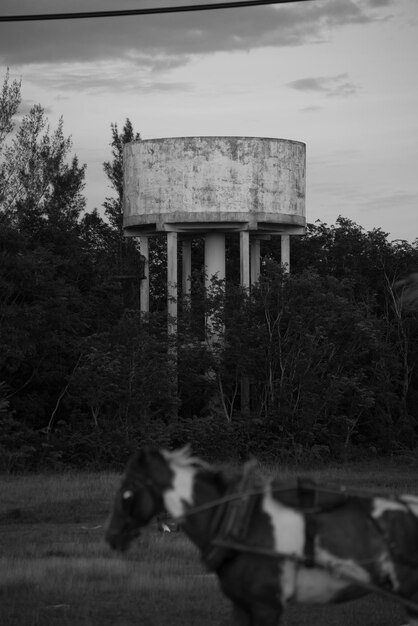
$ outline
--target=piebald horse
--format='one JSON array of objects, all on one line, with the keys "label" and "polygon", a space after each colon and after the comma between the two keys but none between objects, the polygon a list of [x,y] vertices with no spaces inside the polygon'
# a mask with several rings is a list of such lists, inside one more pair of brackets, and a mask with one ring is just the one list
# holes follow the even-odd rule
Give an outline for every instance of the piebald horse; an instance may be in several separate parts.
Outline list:
[{"label": "piebald horse", "polygon": [[297,480],[281,484],[277,479],[256,479],[246,466],[232,476],[192,456],[188,448],[170,452],[153,448],[143,448],[130,458],[107,527],[106,540],[114,550],[125,550],[155,516],[163,511],[179,522],[182,529],[197,546],[208,569],[216,573],[222,591],[232,602],[235,623],[240,626],[278,626],[284,607],[289,603],[333,603],[357,598],[371,591],[390,596],[404,604],[410,626],[418,626],[418,498],[407,495],[394,497],[352,493],[344,489],[325,489],[308,480]]}]

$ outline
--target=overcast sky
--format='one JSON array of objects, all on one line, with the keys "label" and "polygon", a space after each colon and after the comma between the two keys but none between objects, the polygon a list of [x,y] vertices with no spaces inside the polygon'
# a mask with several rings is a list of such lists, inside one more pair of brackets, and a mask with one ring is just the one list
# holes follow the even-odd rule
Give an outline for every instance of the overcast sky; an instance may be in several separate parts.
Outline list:
[{"label": "overcast sky", "polygon": [[[8,65],[12,78],[22,78],[23,112],[36,102],[44,106],[53,128],[62,114],[65,134],[72,136],[74,152],[87,167],[86,194],[89,208],[100,207],[110,190],[101,166],[110,157],[111,123],[116,122],[121,129],[127,117],[144,139],[175,136],[214,135],[264,136],[296,140],[307,143],[307,220],[334,223],[339,214],[353,220],[368,230],[379,226],[394,239],[414,240],[418,235],[418,0],[314,0],[293,4],[162,15],[60,21],[0,23],[0,85]],[[189,0],[86,0],[1,0],[0,14],[109,10],[194,3]]]}]

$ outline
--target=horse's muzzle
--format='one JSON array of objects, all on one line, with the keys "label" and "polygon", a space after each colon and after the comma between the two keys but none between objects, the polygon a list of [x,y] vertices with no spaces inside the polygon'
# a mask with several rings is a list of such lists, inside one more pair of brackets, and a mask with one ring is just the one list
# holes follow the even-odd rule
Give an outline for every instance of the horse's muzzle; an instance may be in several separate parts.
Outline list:
[{"label": "horse's muzzle", "polygon": [[124,552],[129,548],[130,544],[134,539],[138,537],[140,533],[139,529],[136,529],[129,532],[123,533],[115,531],[109,530],[106,533],[105,537],[106,541],[112,549],[120,552]]}]

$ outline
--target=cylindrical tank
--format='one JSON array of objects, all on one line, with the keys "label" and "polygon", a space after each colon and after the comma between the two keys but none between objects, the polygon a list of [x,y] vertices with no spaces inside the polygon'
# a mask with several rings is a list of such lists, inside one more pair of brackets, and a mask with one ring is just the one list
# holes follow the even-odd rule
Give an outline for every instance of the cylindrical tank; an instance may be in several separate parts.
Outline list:
[{"label": "cylindrical tank", "polygon": [[153,139],[128,143],[124,149],[124,225],[126,233],[132,235],[174,229],[180,232],[206,232],[213,229],[228,230],[248,230],[268,234],[303,231],[305,224],[305,143],[290,140],[273,138],[208,136]]}]

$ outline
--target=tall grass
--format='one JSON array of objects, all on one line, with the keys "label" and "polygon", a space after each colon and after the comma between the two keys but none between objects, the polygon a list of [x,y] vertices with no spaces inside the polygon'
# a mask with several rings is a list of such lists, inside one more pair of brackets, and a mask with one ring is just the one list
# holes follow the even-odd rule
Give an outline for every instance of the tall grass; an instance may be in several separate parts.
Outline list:
[{"label": "tall grass", "polygon": [[195,548],[181,533],[169,535],[159,533],[154,525],[147,530],[126,556],[119,556],[112,553],[104,542],[104,527],[119,477],[108,474],[67,474],[55,476],[49,475],[5,477],[0,480],[0,626],[44,626],[137,625],[195,623],[194,619],[203,624],[221,623],[228,614],[228,603],[220,597],[214,577],[207,574],[201,565]]},{"label": "tall grass", "polygon": [[358,462],[349,464],[333,465],[328,466],[324,465],[314,469],[301,466],[297,468],[271,464],[262,468],[265,474],[275,476],[285,481],[296,476],[310,476],[320,485],[343,485],[350,488],[375,492],[392,493],[418,493],[418,461],[414,464],[400,464],[390,459],[373,459],[368,462]]},{"label": "tall grass", "polygon": [[[201,565],[195,548],[182,533],[164,534],[158,532],[155,525],[146,530],[125,556],[114,555],[104,542],[104,527],[119,477],[111,473],[10,476],[0,478],[0,626],[184,626],[197,624],[201,626],[227,626],[230,622],[229,604],[220,594],[215,577],[207,573]],[[391,626],[402,622],[401,610],[374,597],[341,607],[315,609],[296,607],[289,610],[284,624],[347,626],[362,623]],[[418,491],[415,470],[373,466],[369,468],[339,468],[318,470],[315,475],[322,482],[344,482],[348,485],[393,490]],[[267,472],[279,470],[284,479],[292,477],[294,470],[277,468],[265,468]]]}]

